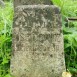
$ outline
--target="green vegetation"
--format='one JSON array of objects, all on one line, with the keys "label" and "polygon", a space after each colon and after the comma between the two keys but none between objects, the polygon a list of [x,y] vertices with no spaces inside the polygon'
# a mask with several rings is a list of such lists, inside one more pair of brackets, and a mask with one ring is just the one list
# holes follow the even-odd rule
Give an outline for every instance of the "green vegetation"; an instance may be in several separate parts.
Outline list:
[{"label": "green vegetation", "polygon": [[12,37],[12,25],[13,13],[13,9],[12,4],[13,3],[9,2],[10,3],[6,2],[6,7],[2,8],[0,8],[0,77],[10,77],[10,73],[9,75],[10,69],[9,70],[10,65],[10,57],[11,51]]},{"label": "green vegetation", "polygon": [[64,40],[65,55],[66,64],[66,68],[74,75],[76,75],[74,77],[76,76],[77,77],[77,21],[70,21],[72,22],[68,21],[68,22],[65,20],[69,17],[77,17],[77,0],[52,0],[54,4],[58,5],[60,7],[62,16],[63,24],[62,22],[63,26]]},{"label": "green vegetation", "polygon": [[[71,17],[77,17],[77,0],[52,0],[54,4],[59,6],[61,8],[62,20],[63,20],[62,22],[63,26],[64,40],[65,53],[66,67],[74,76],[75,77],[77,77],[77,59],[76,61],[77,57],[77,22],[68,22],[67,23],[66,18]],[[10,70],[10,58],[12,47],[11,48],[12,40],[12,29],[13,13],[13,6],[12,2],[11,4],[12,0],[7,0],[10,2],[6,2],[6,7],[2,8],[0,8],[0,77],[11,77],[9,72]]]}]

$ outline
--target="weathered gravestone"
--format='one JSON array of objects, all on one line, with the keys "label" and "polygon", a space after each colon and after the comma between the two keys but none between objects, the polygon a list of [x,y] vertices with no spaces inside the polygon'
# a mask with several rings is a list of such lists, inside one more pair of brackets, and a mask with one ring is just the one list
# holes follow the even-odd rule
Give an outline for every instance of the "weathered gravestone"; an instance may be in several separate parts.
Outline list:
[{"label": "weathered gravestone", "polygon": [[[25,0],[20,0],[17,2],[22,4],[20,5],[19,3],[17,6],[15,5],[15,12],[14,18],[13,31],[13,50],[11,62],[11,74],[15,77],[60,77],[62,76],[62,72],[65,71],[64,53],[63,42],[63,36],[61,28],[62,26],[61,21],[61,17],[60,12],[58,8],[58,7],[51,5],[47,5],[43,5],[44,3],[46,4],[46,2],[47,0],[46,1],[42,0],[42,4],[41,3],[39,0],[32,0],[31,1]],[[37,5],[22,5],[24,4],[22,3],[26,2],[31,4],[32,1],[36,1],[35,2],[34,4],[39,4]],[[16,0],[15,1],[15,3],[16,5]],[[22,1],[24,1],[23,2],[19,2]],[[51,4],[49,3],[47,3],[47,4]]]}]

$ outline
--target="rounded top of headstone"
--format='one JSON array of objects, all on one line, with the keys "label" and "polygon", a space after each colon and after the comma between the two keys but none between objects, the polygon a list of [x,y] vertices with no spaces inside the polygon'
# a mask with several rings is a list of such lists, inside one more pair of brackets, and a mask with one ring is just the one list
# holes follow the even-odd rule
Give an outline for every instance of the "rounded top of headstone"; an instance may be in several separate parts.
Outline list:
[{"label": "rounded top of headstone", "polygon": [[49,5],[53,4],[51,0],[14,0],[14,4],[15,6],[22,5],[36,5],[40,4]]}]

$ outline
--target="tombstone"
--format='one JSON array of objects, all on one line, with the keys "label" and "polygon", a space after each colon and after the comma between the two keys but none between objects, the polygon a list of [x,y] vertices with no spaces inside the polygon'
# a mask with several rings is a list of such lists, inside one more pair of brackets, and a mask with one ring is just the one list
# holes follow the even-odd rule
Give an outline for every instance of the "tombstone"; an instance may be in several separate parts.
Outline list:
[{"label": "tombstone", "polygon": [[[53,5],[50,5],[50,1],[48,0],[29,0],[31,1],[25,0],[18,0],[18,4],[17,4],[16,0],[14,1],[15,7],[14,21],[13,28],[13,43],[12,48],[13,46],[12,54],[10,70],[11,70],[11,75],[15,77],[62,77],[62,72],[66,71],[65,70],[64,50],[63,44],[63,40],[62,27],[60,11],[58,7]],[[31,4],[32,2],[32,6]],[[47,6],[46,4],[47,2]]]}]

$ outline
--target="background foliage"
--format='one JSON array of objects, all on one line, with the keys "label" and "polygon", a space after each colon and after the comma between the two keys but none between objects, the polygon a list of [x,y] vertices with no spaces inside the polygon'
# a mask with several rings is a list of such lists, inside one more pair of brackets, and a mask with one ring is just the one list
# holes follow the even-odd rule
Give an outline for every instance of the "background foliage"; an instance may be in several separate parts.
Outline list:
[{"label": "background foliage", "polygon": [[[52,0],[54,4],[60,7],[62,16],[62,22],[64,37],[64,42],[65,54],[66,68],[75,76],[73,77],[77,77],[77,22],[68,22],[65,20],[69,17],[77,17],[77,0]],[[9,72],[10,64],[11,47],[12,41],[12,29],[13,13],[13,5],[12,0],[4,0],[5,2],[5,6],[4,8],[0,8],[0,77],[11,77]]]},{"label": "background foliage", "polygon": [[1,8],[0,6],[0,77],[10,77],[9,71],[11,70],[9,70],[10,66],[10,58],[11,50],[12,36],[12,24],[13,14],[13,10],[12,3],[10,2],[5,2],[5,7]]}]

